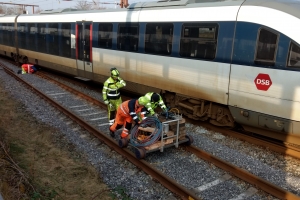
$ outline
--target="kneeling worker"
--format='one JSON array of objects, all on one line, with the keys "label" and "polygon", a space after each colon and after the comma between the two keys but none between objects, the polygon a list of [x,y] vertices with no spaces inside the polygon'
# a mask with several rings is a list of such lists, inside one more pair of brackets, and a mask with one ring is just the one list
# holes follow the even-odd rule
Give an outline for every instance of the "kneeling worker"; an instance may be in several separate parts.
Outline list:
[{"label": "kneeling worker", "polygon": [[152,92],[150,92],[143,96],[138,99],[140,105],[146,106],[145,107],[151,116],[153,116],[155,113],[155,111],[154,111],[157,107],[159,105],[161,109],[165,112],[167,112],[167,108],[164,103],[161,96],[159,94]]},{"label": "kneeling worker", "polygon": [[134,121],[139,124],[140,122],[138,115],[139,113],[142,120],[146,118],[145,115],[147,111],[143,105],[140,105],[137,99],[132,99],[124,102],[119,106],[114,123],[110,128],[110,133],[111,137],[115,137],[115,136],[114,132],[124,126],[121,134],[121,138],[126,138],[129,134],[133,121]]}]

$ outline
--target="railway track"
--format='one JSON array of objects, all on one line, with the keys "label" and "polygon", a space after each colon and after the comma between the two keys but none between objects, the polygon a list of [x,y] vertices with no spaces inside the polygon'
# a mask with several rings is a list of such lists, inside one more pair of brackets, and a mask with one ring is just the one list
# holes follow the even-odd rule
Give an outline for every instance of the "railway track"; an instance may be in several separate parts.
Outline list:
[{"label": "railway track", "polygon": [[[130,150],[118,148],[117,142],[108,137],[108,125],[105,111],[106,107],[98,101],[83,94],[78,91],[74,91],[69,87],[65,85],[54,90],[47,88],[42,90],[38,89],[34,92],[44,95],[43,98],[54,104],[59,109],[86,130],[94,135],[110,147],[132,163],[158,181],[171,191],[183,199],[194,199],[207,198],[205,194],[209,191],[223,191],[217,188],[217,183],[226,183],[228,188],[233,188],[237,179],[232,178],[231,174],[248,182],[274,196],[281,199],[299,199],[298,196],[271,183],[231,164],[225,162],[195,147],[188,147],[185,149],[171,149],[161,155],[151,154],[146,160],[137,160]],[[200,167],[202,165],[210,167],[211,164],[214,164],[214,171],[206,177],[202,177],[203,181],[193,180],[193,174],[189,174],[190,169],[184,166],[180,167],[183,171],[173,173],[161,163],[170,163],[167,165],[175,165],[175,162],[180,162],[176,164],[183,165],[192,160],[194,163],[195,171],[207,170]],[[243,189],[237,186],[228,195],[234,198],[238,198],[250,196],[256,193],[256,188],[247,184]],[[18,75],[10,69],[5,70],[17,78],[22,81]],[[177,180],[177,176],[181,176],[187,173],[186,180]],[[32,88],[38,87],[33,80],[28,86]],[[202,160],[197,159],[195,155],[203,158],[209,162],[208,164]],[[75,93],[74,101],[66,100]],[[82,102],[81,98],[86,99],[85,103]],[[189,155],[186,150],[193,152]],[[180,161],[176,157],[180,154]],[[215,193],[216,196],[223,195]],[[222,170],[216,168],[218,167],[222,168]],[[94,115],[98,116],[90,118]],[[52,83],[55,80],[51,79]],[[68,107],[66,110],[64,106]],[[72,91],[72,93],[67,94]]]}]

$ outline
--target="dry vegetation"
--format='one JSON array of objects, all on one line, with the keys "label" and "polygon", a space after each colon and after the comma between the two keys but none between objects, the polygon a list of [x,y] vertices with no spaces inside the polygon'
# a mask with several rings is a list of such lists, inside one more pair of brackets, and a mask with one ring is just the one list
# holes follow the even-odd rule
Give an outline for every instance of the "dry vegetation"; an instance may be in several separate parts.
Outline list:
[{"label": "dry vegetation", "polygon": [[0,188],[2,196],[5,200],[28,199],[61,199],[65,200],[90,199],[113,199],[112,193],[102,181],[97,172],[92,166],[87,163],[80,153],[74,151],[73,146],[65,141],[63,137],[60,137],[56,130],[41,123],[34,119],[30,114],[25,112],[20,103],[17,103],[4,91],[0,81]]}]

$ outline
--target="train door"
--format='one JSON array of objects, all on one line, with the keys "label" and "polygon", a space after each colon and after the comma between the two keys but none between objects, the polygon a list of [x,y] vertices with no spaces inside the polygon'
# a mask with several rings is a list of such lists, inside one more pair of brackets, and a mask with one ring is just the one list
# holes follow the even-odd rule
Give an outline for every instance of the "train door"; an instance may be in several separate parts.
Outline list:
[{"label": "train door", "polygon": [[81,21],[76,23],[76,58],[77,62],[78,76],[87,78],[92,79],[93,66],[92,59],[92,22]]}]

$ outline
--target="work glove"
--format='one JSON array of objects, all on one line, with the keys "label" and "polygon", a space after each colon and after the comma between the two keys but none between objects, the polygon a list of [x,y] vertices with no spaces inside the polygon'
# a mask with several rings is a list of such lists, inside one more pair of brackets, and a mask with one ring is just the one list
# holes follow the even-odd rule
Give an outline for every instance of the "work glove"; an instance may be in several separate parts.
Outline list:
[{"label": "work glove", "polygon": [[155,113],[154,113],[153,117],[154,115],[157,119],[159,116],[159,114]]},{"label": "work glove", "polygon": [[107,106],[110,102],[108,100],[105,100],[104,102]]}]

